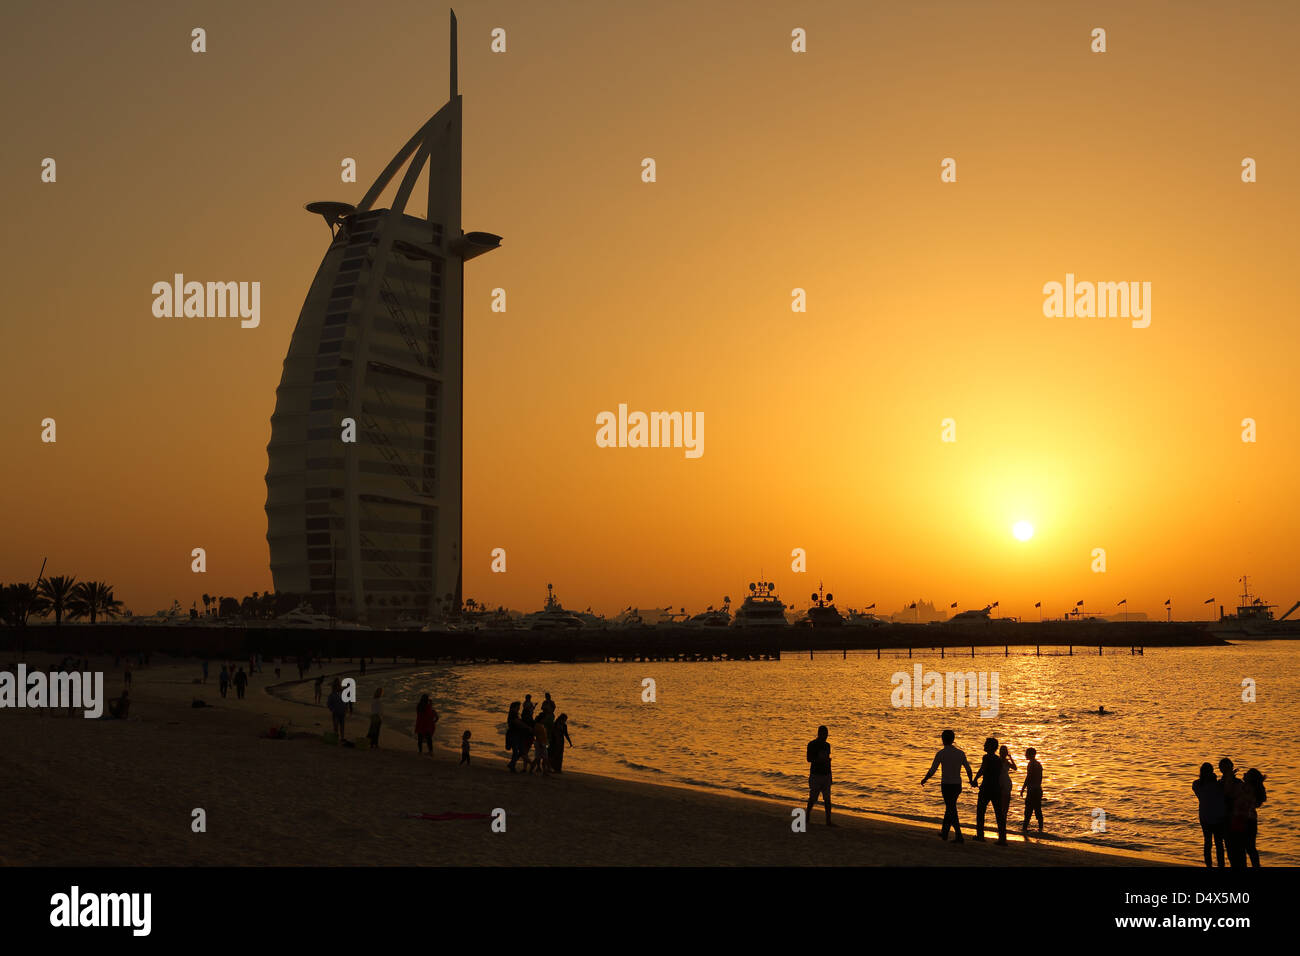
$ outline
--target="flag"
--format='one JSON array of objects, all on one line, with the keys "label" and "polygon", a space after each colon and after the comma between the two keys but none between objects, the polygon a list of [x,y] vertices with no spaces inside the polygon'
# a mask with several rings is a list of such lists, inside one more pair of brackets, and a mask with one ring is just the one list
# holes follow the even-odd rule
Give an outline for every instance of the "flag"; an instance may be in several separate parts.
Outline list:
[{"label": "flag", "polygon": [[868,606],[867,610],[871,610],[875,608],[876,604],[873,602],[872,604]]},{"label": "flag", "polygon": [[1164,601],[1165,606],[1170,606],[1171,604],[1171,599],[1166,599],[1165,603]]},{"label": "flag", "polygon": [[1084,604],[1084,600],[1080,600],[1076,602],[1076,607],[1081,606]]},{"label": "flag", "polygon": [[949,606],[954,609],[958,606],[957,602],[954,602]]},{"label": "flag", "polygon": [[909,605],[909,609],[915,609],[918,607],[917,606],[916,602],[913,602]]},{"label": "flag", "polygon": [[1040,602],[1036,602],[1034,606],[1037,608],[1041,608],[1041,600]]},{"label": "flag", "polygon": [[1118,606],[1123,605],[1127,603],[1127,599],[1123,599],[1119,602],[1118,602],[1116,606]]},{"label": "flag", "polygon": [[991,606],[991,607],[995,607],[999,606],[999,602],[994,602]]},{"label": "flag", "polygon": [[1214,603],[1216,599],[1212,598],[1210,598],[1203,602],[1205,604],[1210,604]]}]

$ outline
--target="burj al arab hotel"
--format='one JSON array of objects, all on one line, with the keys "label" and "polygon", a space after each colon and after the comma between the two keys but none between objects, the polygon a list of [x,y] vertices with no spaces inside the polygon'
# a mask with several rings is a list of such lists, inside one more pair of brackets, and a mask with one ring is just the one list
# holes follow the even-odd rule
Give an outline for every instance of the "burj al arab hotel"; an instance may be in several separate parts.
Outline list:
[{"label": "burj al arab hotel", "polygon": [[[404,620],[429,621],[458,613],[461,605],[462,526],[463,262],[499,247],[500,236],[461,229],[462,104],[457,81],[456,17],[451,13],[450,100],[403,145],[355,207],[341,202],[313,202],[305,208],[325,218],[332,239],[308,292],[286,355],[271,424],[266,481],[270,563],[275,590],[303,595],[319,611],[378,627]],[[424,167],[428,166],[428,207],[422,219],[405,208]],[[390,208],[373,208],[381,193],[404,170]]]}]

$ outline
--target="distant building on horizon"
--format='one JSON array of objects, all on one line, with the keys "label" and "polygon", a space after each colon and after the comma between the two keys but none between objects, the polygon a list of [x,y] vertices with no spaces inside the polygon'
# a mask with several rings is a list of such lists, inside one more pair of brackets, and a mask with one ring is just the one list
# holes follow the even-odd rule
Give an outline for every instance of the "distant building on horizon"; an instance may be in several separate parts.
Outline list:
[{"label": "distant building on horizon", "polygon": [[948,616],[943,610],[936,608],[933,602],[929,601],[917,600],[914,605],[909,605],[890,615],[889,620],[898,623],[920,623],[941,622],[947,620]]},{"label": "distant building on horizon", "polygon": [[[306,207],[324,218],[333,237],[305,299],[284,363],[268,444],[266,509],[271,571],[275,590],[303,595],[317,610],[375,626],[402,619],[425,621],[459,613],[462,599],[463,263],[500,245],[500,236],[461,229],[462,104],[457,81],[456,18],[451,14],[450,100],[417,131],[374,181],[358,205],[319,201]],[[425,218],[405,212],[412,190],[426,165],[429,185]],[[389,209],[372,207],[402,167],[407,167]]]}]

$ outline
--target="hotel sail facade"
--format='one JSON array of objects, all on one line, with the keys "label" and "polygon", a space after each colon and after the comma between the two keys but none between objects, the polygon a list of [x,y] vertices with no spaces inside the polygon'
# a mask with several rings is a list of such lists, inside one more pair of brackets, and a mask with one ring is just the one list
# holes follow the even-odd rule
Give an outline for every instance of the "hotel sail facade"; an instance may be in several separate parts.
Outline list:
[{"label": "hotel sail facade", "polygon": [[[458,613],[461,605],[463,334],[463,263],[500,245],[500,236],[461,230],[461,100],[457,86],[455,13],[451,17],[451,98],[401,149],[356,205],[321,201],[306,208],[324,217],[333,237],[309,290],[290,343],[272,417],[266,478],[269,559],[275,590],[304,596],[319,611],[374,626],[439,619]],[[428,168],[427,216],[419,219],[405,208],[424,167]],[[390,208],[373,208],[380,195],[405,167]],[[350,421],[355,440],[346,440]]]}]

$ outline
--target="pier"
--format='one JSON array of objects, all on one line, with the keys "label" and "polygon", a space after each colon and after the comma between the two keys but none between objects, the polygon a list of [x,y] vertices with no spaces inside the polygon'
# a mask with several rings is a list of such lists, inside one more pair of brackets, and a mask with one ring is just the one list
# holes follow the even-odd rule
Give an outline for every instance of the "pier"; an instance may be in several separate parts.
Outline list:
[{"label": "pier", "polygon": [[204,624],[154,625],[129,623],[48,625],[0,629],[0,648],[9,653],[124,654],[128,652],[241,659],[256,653],[268,657],[391,657],[426,662],[468,663],[609,662],[780,661],[782,654],[870,652],[894,655],[937,652],[940,657],[976,655],[977,649],[1009,657],[1011,646],[1039,656],[1101,653],[1106,649],[1137,655],[1146,647],[1221,646],[1229,642],[1194,623],[1170,622],[1097,623],[996,621],[978,624],[890,624],[866,627],[719,627],[663,626],[443,631],[371,630]]}]

